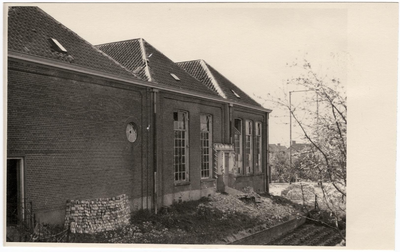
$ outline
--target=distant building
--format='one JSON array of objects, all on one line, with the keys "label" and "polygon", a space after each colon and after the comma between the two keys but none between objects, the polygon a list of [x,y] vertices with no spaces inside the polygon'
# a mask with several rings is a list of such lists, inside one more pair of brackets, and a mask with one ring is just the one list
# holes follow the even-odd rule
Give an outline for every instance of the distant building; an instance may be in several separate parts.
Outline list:
[{"label": "distant building", "polygon": [[292,152],[292,155],[295,155],[304,151],[310,150],[312,146],[311,144],[303,143],[296,143],[296,141],[292,141],[292,143],[290,147],[288,148],[289,152],[291,148]]}]

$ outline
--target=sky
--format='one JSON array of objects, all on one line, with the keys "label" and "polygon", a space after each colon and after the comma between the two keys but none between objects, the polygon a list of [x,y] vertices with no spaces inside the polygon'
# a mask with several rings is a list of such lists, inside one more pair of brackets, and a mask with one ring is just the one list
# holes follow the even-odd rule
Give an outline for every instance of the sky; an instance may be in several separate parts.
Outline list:
[{"label": "sky", "polygon": [[[204,60],[265,107],[273,110],[270,117],[269,143],[279,143],[289,146],[289,112],[270,103],[268,93],[276,97],[283,97],[282,87],[286,80],[296,75],[287,65],[297,60],[307,59],[320,72],[328,71],[339,76],[346,76],[346,63],[349,53],[347,49],[347,9],[336,5],[296,4],[268,4],[264,3],[250,4],[215,4],[196,3],[186,4],[180,3],[168,4],[162,3],[86,4],[37,4],[45,11],[93,45],[136,38],[143,38],[175,62],[199,59]],[[293,141],[302,142],[300,129],[293,126]],[[302,99],[302,93],[296,93],[293,97],[293,102]],[[297,86],[289,87],[284,90],[296,90]]]}]

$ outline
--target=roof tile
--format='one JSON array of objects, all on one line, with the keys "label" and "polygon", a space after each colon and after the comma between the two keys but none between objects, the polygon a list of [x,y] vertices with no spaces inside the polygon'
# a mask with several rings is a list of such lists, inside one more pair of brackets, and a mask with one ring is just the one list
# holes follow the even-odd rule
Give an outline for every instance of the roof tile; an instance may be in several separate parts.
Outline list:
[{"label": "roof tile", "polygon": [[[121,76],[136,79],[133,74],[128,71],[115,61],[60,23],[39,8],[32,6],[15,6],[9,8],[8,17],[8,48],[9,52],[15,52],[43,58],[86,68],[112,74],[117,74]],[[56,39],[67,51],[66,53],[55,49],[50,39]]]},{"label": "roof tile", "polygon": [[261,105],[255,101],[243,91],[220,73],[212,67],[202,60],[194,60],[192,61],[179,62],[175,63],[182,68],[198,80],[211,89],[216,93],[222,92],[228,100],[234,101],[238,103],[242,103],[248,105],[256,106],[261,107]]},{"label": "roof tile", "polygon": [[[132,72],[136,72],[141,77],[148,81],[159,83],[178,88],[203,93],[212,96],[218,96],[212,90],[208,88],[177,65],[171,60],[143,39],[134,39],[130,40],[109,43],[95,46],[106,53]],[[173,77],[173,75],[177,76],[179,80]]]}]

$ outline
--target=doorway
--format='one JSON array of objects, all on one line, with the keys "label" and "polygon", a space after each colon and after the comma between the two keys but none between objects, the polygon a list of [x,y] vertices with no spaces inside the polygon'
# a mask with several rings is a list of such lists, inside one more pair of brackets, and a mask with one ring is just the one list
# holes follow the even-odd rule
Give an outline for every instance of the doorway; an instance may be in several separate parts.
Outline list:
[{"label": "doorway", "polygon": [[24,201],[24,195],[23,162],[23,158],[8,158],[7,161],[7,200],[6,204],[7,208],[7,226],[12,226],[16,225],[20,223],[24,220],[24,207],[23,209]]}]

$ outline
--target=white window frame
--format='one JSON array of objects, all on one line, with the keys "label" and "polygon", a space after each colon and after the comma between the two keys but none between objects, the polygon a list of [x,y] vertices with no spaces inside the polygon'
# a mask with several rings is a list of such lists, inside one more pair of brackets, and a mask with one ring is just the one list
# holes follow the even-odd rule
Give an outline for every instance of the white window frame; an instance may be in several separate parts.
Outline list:
[{"label": "white window frame", "polygon": [[[200,114],[200,137],[201,159],[201,164],[200,171],[201,179],[207,179],[212,177],[212,171],[211,167],[213,166],[213,154],[212,149],[213,151],[212,132],[213,134],[212,128],[213,126],[212,115],[208,114]],[[203,121],[205,118],[205,123],[207,124],[206,129],[202,128]]]},{"label": "white window frame", "polygon": [[[234,121],[234,142],[235,158],[236,166],[238,170],[238,174],[243,174],[243,120],[240,118],[236,118]],[[236,121],[240,121],[240,129],[237,129],[236,126]],[[236,145],[240,144],[239,145],[239,146]]]},{"label": "white window frame", "polygon": [[256,157],[255,164],[256,172],[261,173],[262,173],[262,150],[263,152],[262,143],[263,143],[262,138],[262,123],[258,121],[258,122],[255,123],[255,147]]},{"label": "white window frame", "polygon": [[[176,183],[185,182],[189,182],[189,113],[186,111],[174,111],[174,153],[173,157],[174,169],[174,180]],[[175,120],[175,112],[177,116],[177,120]],[[178,120],[181,118],[183,120]]]},{"label": "white window frame", "polygon": [[245,158],[246,174],[252,174],[254,171],[254,162],[253,158],[254,152],[254,140],[253,142],[254,132],[253,125],[254,125],[253,121],[249,120],[246,120],[245,123],[245,154]]}]

